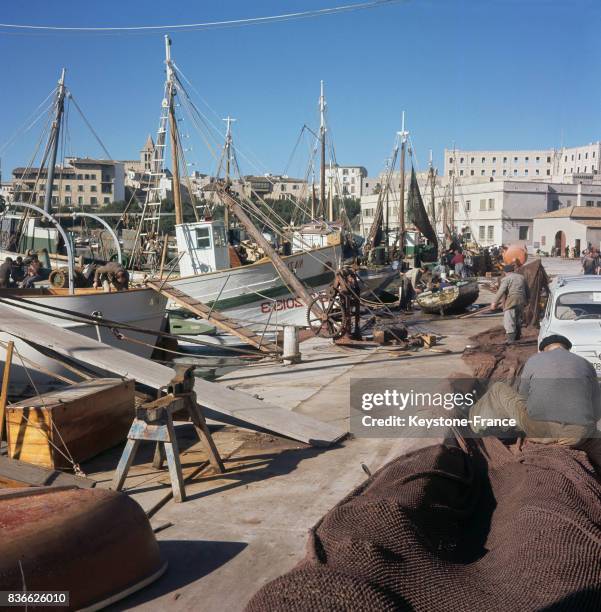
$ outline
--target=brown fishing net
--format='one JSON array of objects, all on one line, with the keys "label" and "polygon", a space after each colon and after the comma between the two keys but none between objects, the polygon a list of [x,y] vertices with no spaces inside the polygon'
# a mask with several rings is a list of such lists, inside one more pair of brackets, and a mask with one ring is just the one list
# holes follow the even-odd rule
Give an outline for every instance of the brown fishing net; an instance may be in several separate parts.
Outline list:
[{"label": "brown fishing net", "polygon": [[497,326],[470,337],[462,358],[472,369],[475,378],[497,380],[504,380],[509,382],[520,373],[526,360],[537,352],[537,345],[538,329],[532,328],[522,328],[522,338],[514,344],[507,345],[505,331],[502,326]]},{"label": "brown fishing net", "polygon": [[492,437],[483,441],[470,440],[469,453],[454,447],[435,445],[393,460],[342,501],[311,530],[306,557],[296,568],[262,588],[248,604],[247,612],[369,611],[413,610],[427,612],[491,612],[512,610],[595,611],[601,610],[601,488],[584,453],[560,447],[527,446],[516,454]]}]

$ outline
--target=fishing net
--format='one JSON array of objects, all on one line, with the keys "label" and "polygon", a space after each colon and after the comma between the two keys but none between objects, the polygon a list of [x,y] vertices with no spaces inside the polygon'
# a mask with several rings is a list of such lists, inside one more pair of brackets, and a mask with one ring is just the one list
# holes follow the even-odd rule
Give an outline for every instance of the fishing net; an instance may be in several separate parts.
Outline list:
[{"label": "fishing net", "polygon": [[306,557],[293,570],[263,587],[247,605],[247,612],[293,612],[342,610],[375,611],[412,610],[427,612],[498,612],[509,610],[598,611],[601,607],[601,488],[583,452],[556,446],[527,445],[520,451],[512,450],[493,437],[483,440],[468,440],[467,452],[453,446],[434,445],[393,460],[338,504],[311,530]]},{"label": "fishing net", "polygon": [[537,326],[539,321],[539,315],[541,311],[541,304],[548,292],[549,278],[539,258],[529,263],[524,265],[517,269],[518,273],[524,276],[530,291],[530,298],[528,303],[524,310],[524,319],[523,321],[525,326]]}]

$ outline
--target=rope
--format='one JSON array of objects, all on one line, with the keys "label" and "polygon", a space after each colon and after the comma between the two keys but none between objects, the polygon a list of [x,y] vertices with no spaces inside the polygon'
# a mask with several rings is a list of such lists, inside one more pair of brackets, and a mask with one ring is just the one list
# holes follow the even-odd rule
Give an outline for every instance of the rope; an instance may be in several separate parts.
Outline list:
[{"label": "rope", "polygon": [[100,32],[131,32],[167,30],[196,30],[229,27],[236,27],[311,18],[373,8],[381,6],[395,4],[405,0],[374,0],[366,2],[343,5],[328,8],[303,11],[260,17],[182,24],[153,25],[149,26],[89,27],[79,26],[75,27],[21,24],[0,23],[0,27],[11,30],[24,31],[69,32],[85,32],[89,33]]}]

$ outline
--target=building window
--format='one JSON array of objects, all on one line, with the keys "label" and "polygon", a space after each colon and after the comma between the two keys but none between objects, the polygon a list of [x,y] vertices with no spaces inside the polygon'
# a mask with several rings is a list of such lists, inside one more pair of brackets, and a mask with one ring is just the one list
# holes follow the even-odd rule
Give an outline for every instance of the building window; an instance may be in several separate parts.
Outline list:
[{"label": "building window", "polygon": [[536,163],[540,163],[540,158],[538,155],[535,159]]},{"label": "building window", "polygon": [[514,169],[513,172],[514,176],[517,176],[518,172],[517,169]]},{"label": "building window", "polygon": [[65,187],[65,191],[69,191],[70,193],[71,189],[71,185],[70,184],[66,184]]},{"label": "building window", "polygon": [[483,168],[481,171],[481,176],[484,176],[485,175],[485,171]]},{"label": "building window", "polygon": [[585,159],[588,159],[588,152],[585,152]]},{"label": "building window", "polygon": [[462,164],[464,163],[464,159],[462,156],[460,159],[460,163]]},{"label": "building window", "polygon": [[485,199],[481,199],[480,202],[480,211],[485,211],[486,209],[487,204],[487,200]]},{"label": "building window", "polygon": [[91,185],[90,188],[91,192],[96,192],[97,190],[97,186],[95,185]]},{"label": "building window", "polygon": [[[547,158],[547,163],[551,163],[551,158],[549,155]],[[567,157],[566,160],[567,162]]]},{"label": "building window", "polygon": [[474,170],[471,170],[470,172],[470,176],[474,176]]},{"label": "building window", "polygon": [[581,154],[579,152],[578,156],[578,160],[582,159],[581,158]]},{"label": "building window", "polygon": [[89,174],[85,174],[84,177],[85,180],[89,180],[90,177]]},{"label": "building window", "polygon": [[503,157],[503,162],[504,164],[507,163],[507,157]]},{"label": "building window", "polygon": [[83,185],[78,185],[77,188],[78,192],[83,192],[84,190],[84,189]]},{"label": "building window", "polygon": [[77,174],[76,176],[77,180],[83,180],[83,175],[81,174]]},{"label": "building window", "polygon": [[528,169],[525,169],[524,173],[527,177],[528,173]]},{"label": "building window", "polygon": [[484,240],[486,236],[485,232],[486,230],[485,226],[479,226],[479,238],[480,240]]},{"label": "building window", "polygon": [[67,196],[66,196],[64,200],[65,205],[70,205],[71,203],[71,197]]},{"label": "building window", "polygon": [[518,156],[514,157],[514,162],[516,162],[517,164],[518,160],[518,157],[516,157]]},{"label": "building window", "polygon": [[459,174],[461,175],[459,176],[463,176],[464,174],[464,173],[463,169],[461,169]]},{"label": "building window", "polygon": [[492,163],[496,163],[497,159],[498,158],[494,157],[492,159]]},{"label": "building window", "polygon": [[487,239],[489,240],[493,240],[494,238],[494,226],[488,226],[487,231]]},{"label": "building window", "polygon": [[104,197],[103,199],[103,203],[106,205],[110,203],[110,198],[108,197]]},{"label": "building window", "polygon": [[495,208],[495,202],[494,198],[490,198],[488,201],[488,210],[494,210]]},{"label": "building window", "polygon": [[535,172],[537,176],[540,175],[540,170],[538,169],[537,168]]},{"label": "building window", "polygon": [[546,242],[546,236],[542,235],[541,238],[541,245],[544,246],[545,246]]},{"label": "building window", "polygon": [[343,169],[342,174],[344,175],[342,176],[347,176],[348,174],[348,169]]},{"label": "building window", "polygon": [[91,205],[96,205],[97,203],[97,198],[95,197],[91,197]]},{"label": "building window", "polygon": [[83,197],[79,196],[78,199],[78,203],[79,205],[83,205],[84,204],[84,200]]},{"label": "building window", "polygon": [[91,180],[96,180],[96,174],[91,174],[90,176]]},{"label": "building window", "polygon": [[475,158],[473,157],[472,156],[470,162],[473,163],[474,163]]},{"label": "building window", "polygon": [[465,211],[468,212],[471,210],[471,202],[470,200],[466,200],[465,203]]},{"label": "building window", "polygon": [[482,163],[484,164],[486,160],[486,158],[484,157],[482,157],[481,160]]},{"label": "building window", "polygon": [[505,169],[503,169],[503,176],[506,176],[507,174],[507,170]]},{"label": "building window", "polygon": [[492,171],[492,176],[495,176],[496,175],[496,171],[494,168]]},{"label": "building window", "polygon": [[453,164],[453,159],[451,156],[449,159],[449,163],[452,164]]},{"label": "building window", "polygon": [[[564,159],[564,160],[566,163],[568,159],[567,154]],[[548,163],[550,160],[550,158],[548,158]]]},{"label": "building window", "polygon": [[525,158],[525,162],[527,163],[529,162],[529,158],[527,155]]},{"label": "building window", "polygon": [[594,205],[594,201],[586,201],[586,206],[589,207],[593,207]]},{"label": "building window", "polygon": [[528,233],[529,227],[527,226],[519,226],[519,240],[528,240]]}]

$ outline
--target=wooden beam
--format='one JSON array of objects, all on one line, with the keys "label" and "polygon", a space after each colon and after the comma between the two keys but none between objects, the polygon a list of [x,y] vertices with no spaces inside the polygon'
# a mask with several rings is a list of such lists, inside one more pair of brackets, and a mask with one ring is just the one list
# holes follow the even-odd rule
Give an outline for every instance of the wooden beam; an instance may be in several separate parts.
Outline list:
[{"label": "wooden beam", "polygon": [[[176,374],[173,369],[78,334],[67,329],[54,326],[14,307],[0,304],[0,329],[15,336],[59,353],[68,358],[107,373],[111,373],[134,379],[137,383],[156,390],[168,387]],[[334,443],[347,435],[347,431],[305,415],[287,410],[238,391],[231,390],[220,384],[196,378],[194,382],[194,390],[207,418],[223,422],[267,430],[306,443],[318,446],[326,446]]]},{"label": "wooden beam", "polygon": [[8,398],[8,388],[10,376],[10,371],[12,363],[12,358],[14,347],[14,343],[12,340],[7,343],[6,350],[6,357],[3,371],[2,384],[0,391],[0,442],[3,438],[5,429],[5,415]]}]

